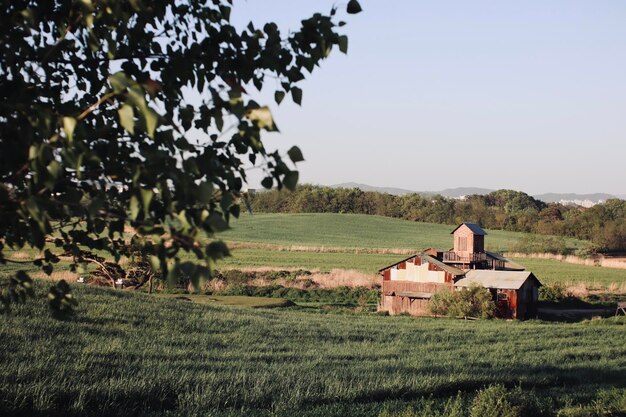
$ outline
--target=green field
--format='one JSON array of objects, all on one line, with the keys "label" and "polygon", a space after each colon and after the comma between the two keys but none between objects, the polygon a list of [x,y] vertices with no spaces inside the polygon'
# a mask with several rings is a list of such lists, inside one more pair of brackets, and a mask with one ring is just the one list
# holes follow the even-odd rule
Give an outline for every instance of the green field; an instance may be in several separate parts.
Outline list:
[{"label": "green field", "polygon": [[323,272],[327,272],[333,269],[351,269],[367,273],[375,273],[382,268],[408,256],[406,255],[384,254],[371,254],[343,252],[333,253],[298,251],[274,251],[266,249],[233,249],[232,256],[218,262],[218,268],[239,268],[262,267],[307,269],[311,270],[318,269]]},{"label": "green field", "polygon": [[[232,229],[219,235],[220,238],[231,241],[269,243],[277,245],[287,245],[362,248],[396,248],[421,250],[432,247],[447,248],[453,247],[450,233],[456,226],[415,222],[378,216],[346,214],[257,214],[251,215],[244,213],[240,218],[232,221]],[[506,251],[516,244],[518,240],[526,235],[522,233],[494,230],[487,230],[488,234],[485,241],[486,248],[498,251]],[[566,239],[567,246],[574,249],[587,246],[587,242],[574,239]]]},{"label": "green field", "polygon": [[621,269],[580,265],[562,262],[555,260],[524,258],[514,258],[515,261],[525,266],[527,270],[532,271],[544,283],[550,283],[559,282],[567,284],[573,284],[584,283],[591,287],[606,287],[612,284],[622,285],[626,286],[626,269]]},{"label": "green field", "polygon": [[[302,269],[316,269],[325,272],[335,269],[351,269],[366,273],[374,274],[383,267],[403,259],[407,255],[351,253],[326,253],[299,251],[274,251],[266,249],[235,249],[232,256],[218,263],[219,268],[247,268],[264,267]],[[620,269],[579,265],[567,263],[556,260],[524,258],[514,258],[513,260],[532,272],[545,284],[560,282],[566,284],[574,284],[584,283],[593,288],[606,287],[612,284],[626,285],[626,269]]]},{"label": "green field", "polygon": [[172,294],[162,293],[155,296],[166,299],[181,301],[181,302],[188,301],[199,304],[210,305],[221,305],[245,307],[256,308],[267,308],[282,307],[291,304],[287,300],[278,298],[257,297],[239,296],[203,295],[205,294]]},{"label": "green field", "polygon": [[[218,268],[255,268],[264,267],[318,270],[325,272],[335,269],[349,269],[374,274],[380,269],[407,256],[403,254],[377,253],[363,253],[363,250],[382,249],[413,249],[417,252],[421,249],[433,246],[447,248],[453,244],[450,233],[454,226],[414,222],[376,216],[332,214],[242,214],[241,218],[233,221],[233,228],[217,237],[233,242],[257,244],[261,247],[237,248],[232,250],[233,256],[218,262]],[[607,286],[613,283],[620,285],[626,283],[626,270],[581,266],[550,260],[522,258],[516,260],[534,273],[543,283],[560,282],[576,284],[583,282],[591,286]],[[503,231],[489,231],[485,244],[493,249],[507,249],[516,243],[525,234]],[[26,264],[7,264],[0,267],[0,272],[6,273],[20,269],[36,271],[36,267]],[[583,247],[588,243],[569,238],[566,243],[573,248]],[[271,246],[282,246],[291,247],[296,250],[276,250]],[[61,262],[56,270],[67,269],[67,263]],[[38,256],[35,250],[25,250],[29,255]],[[334,248],[332,252],[322,252],[330,248]],[[186,260],[189,255],[182,254]]]},{"label": "green field", "polygon": [[80,286],[74,290],[81,303],[76,316],[63,322],[49,317],[42,300],[18,307],[0,322],[0,414],[18,416],[136,415],[141,416],[329,416],[394,415],[392,411],[441,405],[450,399],[459,402],[461,416],[468,416],[475,391],[494,382],[532,395],[547,415],[555,415],[559,409],[593,405],[599,397],[614,396],[613,407],[626,400],[626,325],[555,324],[538,322],[476,321],[359,315],[328,315],[278,309],[262,310],[204,305],[140,294]]}]

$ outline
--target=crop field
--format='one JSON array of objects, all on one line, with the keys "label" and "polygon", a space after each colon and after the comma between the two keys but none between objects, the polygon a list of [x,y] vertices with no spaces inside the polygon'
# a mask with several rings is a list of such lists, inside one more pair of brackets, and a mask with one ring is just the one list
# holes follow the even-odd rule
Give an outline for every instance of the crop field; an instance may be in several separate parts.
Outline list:
[{"label": "crop field", "polygon": [[251,249],[232,249],[232,256],[218,262],[218,268],[247,268],[262,267],[307,269],[327,272],[333,269],[346,269],[375,274],[381,268],[406,257],[406,255],[388,254],[371,254],[348,252],[330,252],[332,253],[301,251],[274,251],[267,249]]},{"label": "crop field", "polygon": [[[219,235],[222,239],[230,241],[271,243],[277,245],[321,246],[359,248],[392,248],[413,249],[418,251],[431,247],[450,248],[452,244],[451,232],[456,226],[415,222],[378,216],[345,214],[250,214],[243,213],[240,218],[232,222],[232,229]],[[527,234],[521,233],[487,229],[488,236],[485,242],[488,249],[499,251],[507,251]],[[584,247],[589,243],[574,239],[566,239],[567,246],[573,249]]]},{"label": "crop field", "polygon": [[77,315],[64,321],[50,318],[43,300],[19,306],[0,322],[0,415],[49,416],[99,415],[182,416],[210,415],[311,416],[387,415],[408,410],[436,409],[452,401],[459,405],[457,416],[467,415],[477,390],[493,384],[502,384],[506,390],[520,390],[533,398],[533,406],[544,415],[594,406],[599,398],[612,397],[610,408],[626,406],[626,325],[610,318],[595,326],[593,322],[562,324],[535,322],[477,321],[360,315],[326,315],[279,309],[265,310],[204,305],[146,295],[83,286],[73,289],[81,301]]}]

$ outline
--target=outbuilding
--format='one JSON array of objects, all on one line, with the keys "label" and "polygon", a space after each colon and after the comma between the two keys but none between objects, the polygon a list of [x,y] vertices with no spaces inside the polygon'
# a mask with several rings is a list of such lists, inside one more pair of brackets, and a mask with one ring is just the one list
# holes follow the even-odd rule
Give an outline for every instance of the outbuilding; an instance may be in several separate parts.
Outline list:
[{"label": "outbuilding", "polygon": [[508,271],[486,270],[470,270],[462,277],[454,283],[454,287],[460,288],[467,287],[474,285],[479,285],[489,289],[496,304],[498,311],[498,316],[503,318],[522,319],[534,318],[537,314],[538,290],[541,284],[531,271]]}]

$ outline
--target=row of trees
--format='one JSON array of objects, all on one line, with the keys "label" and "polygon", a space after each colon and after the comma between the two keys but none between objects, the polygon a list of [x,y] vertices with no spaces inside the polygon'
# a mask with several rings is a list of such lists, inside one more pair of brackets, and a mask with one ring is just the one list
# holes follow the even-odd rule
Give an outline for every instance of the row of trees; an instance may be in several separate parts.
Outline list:
[{"label": "row of trees", "polygon": [[250,198],[251,208],[257,212],[306,213],[348,213],[378,215],[409,220],[453,225],[465,221],[474,221],[487,228],[572,237],[593,241],[595,250],[607,252],[626,250],[626,200],[613,199],[590,208],[542,202],[522,192],[510,190],[499,190],[486,195],[472,195],[463,200],[448,199],[442,196],[426,196],[418,194],[410,194],[398,196],[379,192],[366,192],[356,188],[334,188],[310,185],[301,185],[293,192],[282,192],[274,191],[254,193]]}]

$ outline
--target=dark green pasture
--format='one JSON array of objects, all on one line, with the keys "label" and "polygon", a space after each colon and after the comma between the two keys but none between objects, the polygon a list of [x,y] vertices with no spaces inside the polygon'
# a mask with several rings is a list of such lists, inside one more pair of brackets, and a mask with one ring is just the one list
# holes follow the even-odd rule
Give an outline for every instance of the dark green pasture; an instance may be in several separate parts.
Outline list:
[{"label": "dark green pasture", "polygon": [[64,321],[50,318],[43,299],[16,307],[10,315],[1,317],[0,329],[0,415],[49,416],[99,415],[178,416],[219,416],[228,415],[295,416],[400,415],[415,416],[426,407],[442,410],[456,400],[456,415],[470,415],[472,399],[481,388],[500,383],[507,390],[529,393],[546,415],[555,415],[560,410],[590,410],[602,395],[623,395],[626,402],[626,328],[623,321],[564,323],[453,320],[382,316],[374,314],[314,314],[292,309],[256,309],[207,305],[128,292],[76,286],[74,290],[81,303],[75,316]]}]

